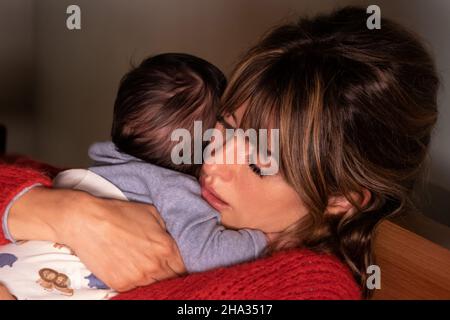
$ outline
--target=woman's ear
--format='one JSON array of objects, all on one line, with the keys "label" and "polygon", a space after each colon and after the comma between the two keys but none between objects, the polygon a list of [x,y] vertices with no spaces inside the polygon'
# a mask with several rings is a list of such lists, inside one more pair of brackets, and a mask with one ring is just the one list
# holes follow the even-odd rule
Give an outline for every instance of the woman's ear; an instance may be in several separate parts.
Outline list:
[{"label": "woman's ear", "polygon": [[[354,207],[349,200],[344,196],[333,196],[329,198],[328,205],[326,211],[331,214],[336,214],[340,215],[345,213]],[[366,206],[369,202],[371,198],[371,194],[369,190],[364,189],[362,190],[363,198],[362,200],[361,197],[357,192],[351,192],[350,195],[352,197],[353,201],[357,203],[362,207]]]}]

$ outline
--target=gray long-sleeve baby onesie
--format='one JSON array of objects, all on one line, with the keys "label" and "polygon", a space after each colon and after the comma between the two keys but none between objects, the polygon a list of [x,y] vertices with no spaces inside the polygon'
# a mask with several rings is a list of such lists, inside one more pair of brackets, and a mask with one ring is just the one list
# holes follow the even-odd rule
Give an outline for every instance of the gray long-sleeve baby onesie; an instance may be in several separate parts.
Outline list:
[{"label": "gray long-sleeve baby onesie", "polygon": [[154,165],[118,151],[112,142],[94,143],[89,150],[89,155],[95,164],[88,169],[101,176],[119,188],[129,200],[152,204],[157,208],[166,225],[167,230],[176,241],[188,272],[198,272],[251,260],[258,257],[267,244],[266,236],[261,231],[249,229],[229,230],[220,224],[220,214],[202,199],[200,186],[196,179],[188,175]]}]

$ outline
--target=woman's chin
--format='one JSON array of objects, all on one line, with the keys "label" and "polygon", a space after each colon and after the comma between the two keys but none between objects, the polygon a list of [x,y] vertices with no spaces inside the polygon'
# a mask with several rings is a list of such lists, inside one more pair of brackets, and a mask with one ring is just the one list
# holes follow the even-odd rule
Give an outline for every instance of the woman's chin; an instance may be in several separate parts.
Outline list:
[{"label": "woman's chin", "polygon": [[262,231],[258,226],[254,225],[255,221],[243,221],[240,219],[232,219],[238,215],[234,214],[231,210],[225,210],[221,212],[220,211],[221,219],[221,224],[228,229],[236,230],[243,229],[256,229]]},{"label": "woman's chin", "polygon": [[220,215],[221,219],[220,223],[227,229],[236,230],[245,228],[242,224],[242,222],[232,218],[236,215],[233,215],[233,211],[228,207],[227,209],[220,211]]}]

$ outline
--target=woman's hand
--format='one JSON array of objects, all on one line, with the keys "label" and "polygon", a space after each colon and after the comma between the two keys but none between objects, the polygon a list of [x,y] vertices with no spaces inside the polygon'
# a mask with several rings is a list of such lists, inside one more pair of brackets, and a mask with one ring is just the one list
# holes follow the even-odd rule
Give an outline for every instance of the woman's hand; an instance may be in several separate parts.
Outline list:
[{"label": "woman's hand", "polygon": [[0,286],[0,300],[16,300],[14,296],[12,296],[6,288],[1,283]]},{"label": "woman's hand", "polygon": [[275,240],[277,240],[281,233],[279,232],[271,232],[269,233],[265,233],[267,240],[269,244],[275,242]]},{"label": "woman's hand", "polygon": [[101,279],[109,286],[119,291],[126,291],[138,286],[148,285],[156,281],[176,276],[184,273],[184,266],[176,244],[166,231],[162,220],[154,207],[147,205],[114,200],[102,200],[96,199],[92,206],[84,207],[82,211],[72,214],[72,218],[68,220],[68,225],[62,230],[68,230],[66,234],[61,234],[60,238],[64,239],[64,243],[71,247],[79,257],[94,274]]},{"label": "woman's hand", "polygon": [[[150,284],[156,281],[177,276],[185,272],[184,265],[175,242],[166,231],[162,220],[153,206],[116,200],[99,199],[80,191],[35,187],[23,196],[13,205],[8,222],[10,231],[15,239],[26,239],[47,240],[64,244],[72,248],[81,261],[86,264],[88,269],[110,287],[118,291],[126,291],[136,287]],[[33,214],[26,213],[31,209]]]}]

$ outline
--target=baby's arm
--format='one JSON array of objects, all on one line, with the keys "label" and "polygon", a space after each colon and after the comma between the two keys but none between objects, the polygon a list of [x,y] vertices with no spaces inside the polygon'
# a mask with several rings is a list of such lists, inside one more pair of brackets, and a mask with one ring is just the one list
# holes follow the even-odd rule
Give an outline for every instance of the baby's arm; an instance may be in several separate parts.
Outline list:
[{"label": "baby's arm", "polygon": [[165,222],[167,229],[177,243],[186,267],[189,272],[198,272],[251,260],[257,258],[262,252],[268,242],[264,233],[260,231],[247,229],[235,230],[227,229],[221,225],[219,219],[220,215],[205,201],[201,198],[200,187],[197,181],[186,176],[173,177],[169,176],[164,179],[164,183],[152,191],[154,203]]},{"label": "baby's arm", "polygon": [[231,265],[255,259],[260,256],[267,243],[266,237],[261,231],[248,229],[234,230],[227,229],[221,225],[214,218],[194,225],[188,226],[188,231],[180,234],[179,248],[182,253],[186,267],[189,272],[199,272],[219,267]]}]

